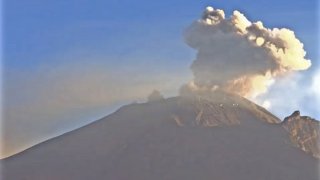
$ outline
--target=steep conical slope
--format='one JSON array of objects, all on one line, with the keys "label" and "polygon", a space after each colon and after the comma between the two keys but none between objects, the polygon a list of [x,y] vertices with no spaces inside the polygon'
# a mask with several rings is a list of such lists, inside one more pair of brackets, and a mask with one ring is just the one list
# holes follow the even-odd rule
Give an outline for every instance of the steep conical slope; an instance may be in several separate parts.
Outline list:
[{"label": "steep conical slope", "polygon": [[190,97],[177,97],[148,103],[127,105],[109,116],[87,126],[42,143],[14,156],[1,161],[4,165],[3,174],[6,180],[20,180],[24,179],[31,180],[86,180],[91,179],[138,180],[147,179],[157,180],[170,179],[174,180],[181,179],[195,179],[208,180],[216,179],[229,180],[233,179],[242,180],[283,180],[299,180],[303,179],[314,180],[318,179],[317,174],[317,160],[292,145],[289,134],[280,124],[278,119],[260,107],[240,97],[222,93],[209,95],[197,95]]}]

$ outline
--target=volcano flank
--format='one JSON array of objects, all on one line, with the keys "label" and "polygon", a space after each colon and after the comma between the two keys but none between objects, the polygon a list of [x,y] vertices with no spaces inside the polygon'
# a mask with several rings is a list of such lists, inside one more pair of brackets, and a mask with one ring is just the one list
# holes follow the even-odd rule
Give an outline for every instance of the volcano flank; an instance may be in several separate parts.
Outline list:
[{"label": "volcano flank", "polygon": [[217,91],[209,95],[205,94],[196,94],[155,100],[145,103],[136,103],[124,106],[114,113],[91,124],[39,144],[24,151],[1,161],[3,168],[3,174],[6,180],[81,180],[96,179],[135,180],[148,179],[157,180],[196,179],[207,180],[216,179],[229,180],[233,179],[242,180],[302,180],[318,180],[318,174],[317,169],[319,153],[318,137],[319,133],[318,127],[319,123],[311,118],[303,117],[296,113],[289,117],[283,122],[263,108],[237,95]]}]

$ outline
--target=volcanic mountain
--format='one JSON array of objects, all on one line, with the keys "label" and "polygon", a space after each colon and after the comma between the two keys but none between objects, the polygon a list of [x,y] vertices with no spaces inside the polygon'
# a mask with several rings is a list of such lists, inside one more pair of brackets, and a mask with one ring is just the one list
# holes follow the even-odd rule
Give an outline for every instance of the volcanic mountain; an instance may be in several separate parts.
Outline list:
[{"label": "volcanic mountain", "polygon": [[155,100],[145,103],[136,103],[124,106],[112,114],[88,125],[39,144],[11,157],[2,160],[4,180],[98,180],[102,179],[115,180],[193,180],[197,179],[206,180],[314,180],[318,179],[319,146],[318,141],[319,134],[318,121],[302,116],[297,112],[287,118],[283,122],[263,108],[239,96],[222,92],[217,92],[210,94],[198,94]]}]

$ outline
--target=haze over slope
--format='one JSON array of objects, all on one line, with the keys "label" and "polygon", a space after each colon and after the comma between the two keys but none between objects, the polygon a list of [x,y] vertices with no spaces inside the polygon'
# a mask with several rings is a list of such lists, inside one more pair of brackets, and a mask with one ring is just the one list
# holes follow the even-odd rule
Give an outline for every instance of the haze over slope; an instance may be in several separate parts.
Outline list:
[{"label": "haze over slope", "polygon": [[287,131],[279,124],[280,120],[262,108],[241,97],[221,92],[216,92],[210,95],[183,96],[124,106],[114,113],[92,124],[37,145],[23,152],[2,161],[4,166],[3,173],[6,180],[17,180],[28,179],[36,180],[49,179],[69,180],[75,179],[79,180],[96,179],[140,179],[191,179],[234,179],[243,180],[254,179],[299,180],[303,179],[314,180],[318,179],[317,166],[318,160],[294,146]]}]

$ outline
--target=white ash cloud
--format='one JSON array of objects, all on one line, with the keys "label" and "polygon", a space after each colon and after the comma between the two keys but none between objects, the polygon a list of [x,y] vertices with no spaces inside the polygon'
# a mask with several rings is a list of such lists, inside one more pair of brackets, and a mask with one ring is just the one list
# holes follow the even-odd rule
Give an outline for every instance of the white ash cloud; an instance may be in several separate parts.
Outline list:
[{"label": "white ash cloud", "polygon": [[207,7],[204,12],[201,19],[194,22],[185,32],[185,41],[191,47],[197,50],[197,56],[191,67],[195,79],[182,89],[211,91],[209,90],[221,89],[239,94],[246,97],[252,98],[267,91],[269,85],[273,83],[274,79],[285,74],[293,71],[306,70],[311,66],[311,61],[305,58],[306,53],[301,42],[296,37],[293,31],[285,28],[275,28],[271,29],[264,27],[263,22],[250,22],[244,15],[238,11],[234,11],[230,17],[226,18],[223,10]]},{"label": "white ash cloud", "polygon": [[308,74],[302,73],[293,73],[289,75],[284,77],[278,78],[276,83],[271,86],[266,94],[263,94],[255,98],[255,102],[261,105],[280,118],[283,119],[295,111],[299,110],[303,116],[304,115],[320,120],[320,114],[319,110],[320,104],[320,90],[319,92],[320,84],[320,70],[316,70]]}]

